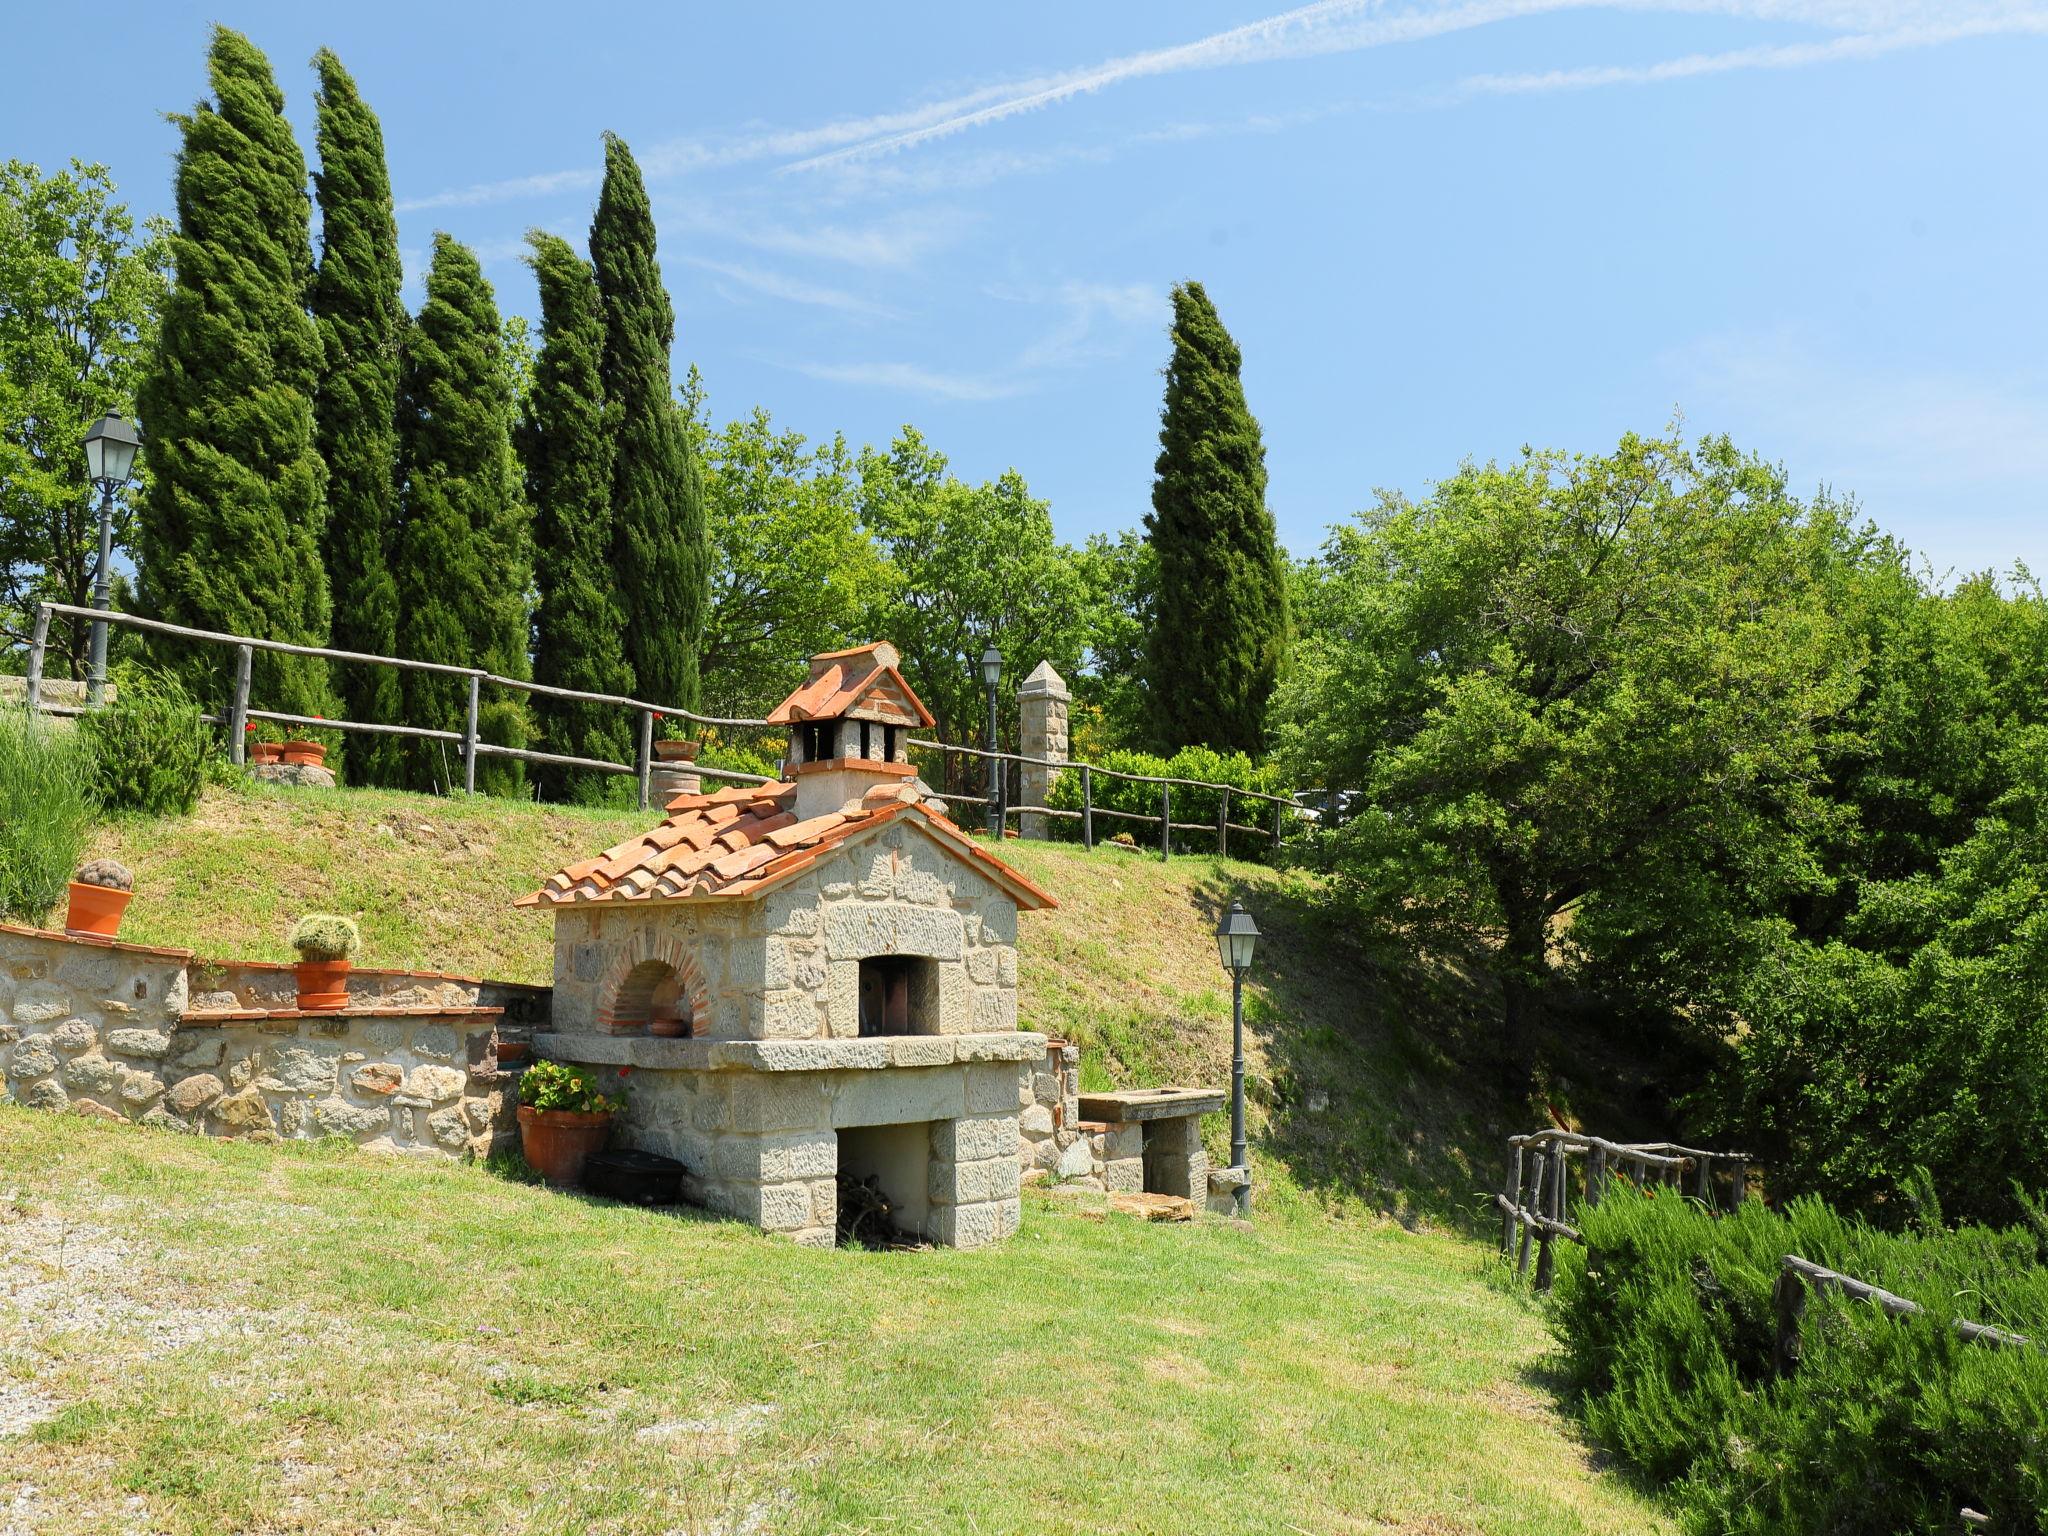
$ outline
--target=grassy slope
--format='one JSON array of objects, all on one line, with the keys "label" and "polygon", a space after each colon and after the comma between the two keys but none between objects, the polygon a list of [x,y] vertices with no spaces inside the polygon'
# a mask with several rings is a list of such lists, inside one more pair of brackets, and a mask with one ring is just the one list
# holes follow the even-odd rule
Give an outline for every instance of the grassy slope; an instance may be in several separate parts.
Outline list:
[{"label": "grassy slope", "polygon": [[1522,1300],[1483,1280],[1475,1245],[1386,1223],[1149,1226],[1031,1194],[1018,1238],[979,1252],[815,1253],[726,1224],[561,1197],[465,1168],[181,1138],[0,1107],[0,1236],[0,1419],[26,1405],[44,1420],[0,1445],[0,1505],[46,1536],[106,1530],[705,1533],[825,1531],[1635,1533],[1668,1528],[1626,1483],[1596,1473],[1531,1374],[1542,1330]]},{"label": "grassy slope", "polygon": [[[1665,1527],[1632,1488],[1596,1472],[1540,1385],[1542,1326],[1523,1301],[1490,1283],[1485,1248],[1459,1235],[1491,1167],[1491,1131],[1462,1071],[1402,1022],[1426,1010],[1432,1036],[1458,1035],[1459,989],[1380,972],[1316,906],[1309,884],[1250,864],[1013,844],[1007,853],[1064,903],[1023,927],[1025,1022],[1080,1039],[1094,1081],[1227,1080],[1228,1000],[1209,934],[1220,906],[1242,898],[1267,931],[1248,998],[1261,1221],[1152,1228],[1030,1195],[1020,1238],[982,1254],[807,1254],[732,1226],[553,1197],[476,1171],[176,1139],[0,1109],[0,1194],[20,1183],[17,1219],[0,1203],[0,1272],[43,1286],[0,1285],[0,1426],[11,1393],[61,1410],[6,1452],[69,1533],[139,1495],[164,1529],[727,1531],[718,1513],[758,1507],[757,1530],[1647,1531]],[[507,906],[542,872],[643,826],[646,818],[377,793],[212,792],[192,820],[123,823],[100,838],[137,870],[125,937],[279,959],[290,919],[322,907],[360,915],[370,961],[546,979],[548,922]],[[629,1430],[681,1420],[711,1420],[708,1432],[639,1439]],[[104,1302],[67,1330],[64,1286]],[[158,1316],[196,1310],[204,1326],[166,1337]]]}]

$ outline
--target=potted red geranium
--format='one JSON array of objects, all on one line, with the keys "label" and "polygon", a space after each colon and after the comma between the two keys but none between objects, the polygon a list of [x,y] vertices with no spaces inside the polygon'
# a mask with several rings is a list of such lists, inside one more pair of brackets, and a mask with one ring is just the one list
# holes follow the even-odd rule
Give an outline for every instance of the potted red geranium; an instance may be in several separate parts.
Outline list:
[{"label": "potted red geranium", "polygon": [[701,744],[685,738],[687,723],[667,718],[663,712],[657,711],[654,716],[655,726],[654,752],[657,759],[664,763],[687,764],[695,761]]},{"label": "potted red geranium", "polygon": [[595,1077],[586,1069],[541,1059],[529,1067],[520,1078],[518,1120],[524,1157],[551,1187],[564,1188],[580,1183],[587,1158],[604,1148],[613,1116],[625,1106],[623,1093],[611,1097],[599,1091]]}]

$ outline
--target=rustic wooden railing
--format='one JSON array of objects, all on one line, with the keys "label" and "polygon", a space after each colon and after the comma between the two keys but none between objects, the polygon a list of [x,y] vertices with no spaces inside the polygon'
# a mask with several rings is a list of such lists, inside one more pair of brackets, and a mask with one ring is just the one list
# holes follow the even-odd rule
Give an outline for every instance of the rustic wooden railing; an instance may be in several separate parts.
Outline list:
[{"label": "rustic wooden railing", "polygon": [[[1007,827],[1009,817],[1039,816],[1080,821],[1083,846],[1092,849],[1096,844],[1095,819],[1104,816],[1160,829],[1159,853],[1163,860],[1171,855],[1173,831],[1214,835],[1218,855],[1227,855],[1231,831],[1268,839],[1271,847],[1277,848],[1284,834],[1284,815],[1299,805],[1295,798],[1224,784],[1173,777],[1136,774],[1082,761],[1029,756],[922,739],[910,739],[910,747],[956,754],[978,760],[1078,773],[1081,803],[1078,809],[1009,803],[1003,772],[992,772],[993,806],[989,796],[940,795],[947,802],[985,807]],[[1161,810],[1157,816],[1094,804],[1095,776],[1160,786]],[[1218,816],[1214,823],[1171,820],[1172,791],[1175,786],[1219,792]],[[1271,803],[1272,812],[1270,827],[1229,820],[1232,798],[1242,801]]]},{"label": "rustic wooden railing", "polygon": [[[732,728],[766,727],[767,721],[709,716],[682,708],[619,696],[572,690],[494,674],[482,669],[213,632],[131,614],[50,602],[38,606],[31,639],[26,694],[28,709],[71,716],[84,710],[40,701],[50,616],[61,613],[193,641],[235,648],[237,670],[227,713],[206,718],[226,726],[231,761],[244,761],[246,724],[252,721],[435,741],[459,747],[464,792],[474,792],[477,759],[492,756],[636,777],[641,809],[649,804],[655,719],[668,715],[698,724]],[[469,684],[465,723],[462,731],[308,716],[252,708],[249,700],[253,654],[256,650],[462,678]],[[638,754],[634,764],[499,745],[480,739],[480,691],[484,685],[623,708],[639,713]],[[773,782],[764,776],[694,764],[690,771],[702,777],[745,783]]]},{"label": "rustic wooden railing", "polygon": [[[668,716],[701,725],[738,729],[770,728],[765,719],[721,717],[623,696],[574,690],[498,675],[478,668],[305,645],[199,629],[121,612],[47,601],[37,607],[29,651],[26,696],[29,710],[64,715],[84,713],[83,708],[41,701],[51,616],[69,615],[236,650],[236,675],[227,712],[203,716],[209,723],[225,725],[231,761],[244,761],[246,724],[253,721],[427,740],[457,747],[465,792],[474,792],[478,758],[492,756],[636,777],[641,809],[649,805],[655,719]],[[1078,772],[1082,803],[1079,809],[1008,803],[1002,773],[992,774],[991,796],[940,795],[948,803],[989,807],[1005,826],[1012,815],[1080,820],[1084,846],[1095,847],[1095,818],[1106,817],[1159,827],[1162,858],[1170,852],[1173,831],[1214,834],[1219,853],[1227,853],[1230,832],[1266,837],[1277,848],[1284,831],[1284,815],[1298,804],[1294,798],[1203,781],[1132,774],[1084,762],[1038,758],[922,739],[909,744],[926,750]],[[463,678],[469,687],[462,731],[299,715],[253,708],[249,700],[253,654],[256,650]],[[638,751],[633,764],[499,745],[480,739],[481,688],[485,686],[620,708],[638,713]],[[1094,805],[1093,782],[1095,775],[1161,786],[1161,815],[1151,816]],[[1214,824],[1171,821],[1171,791],[1174,786],[1219,791],[1219,814]],[[1229,820],[1232,798],[1273,805],[1270,828]],[[701,777],[741,783],[773,783],[765,776],[693,764],[690,771]]]},{"label": "rustic wooden railing", "polygon": [[1721,1209],[1715,1175],[1725,1172],[1731,1179],[1730,1206],[1747,1197],[1749,1156],[1743,1153],[1701,1150],[1666,1142],[1630,1144],[1549,1127],[1531,1134],[1508,1137],[1507,1170],[1502,1190],[1493,1199],[1503,1218],[1502,1253],[1516,1255],[1516,1275],[1527,1275],[1534,1250],[1536,1288],[1549,1289],[1554,1273],[1553,1240],[1585,1241],[1580,1231],[1566,1220],[1574,1157],[1584,1158],[1582,1193],[1587,1206],[1597,1206],[1615,1176],[1627,1177],[1637,1186],[1666,1185],[1678,1190],[1690,1174],[1689,1194],[1712,1212]]}]

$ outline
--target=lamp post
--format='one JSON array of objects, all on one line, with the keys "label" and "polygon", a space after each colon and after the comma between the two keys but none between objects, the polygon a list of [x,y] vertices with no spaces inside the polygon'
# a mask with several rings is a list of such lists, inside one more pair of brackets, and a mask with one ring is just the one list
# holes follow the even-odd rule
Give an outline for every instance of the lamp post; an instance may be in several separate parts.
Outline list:
[{"label": "lamp post", "polygon": [[[117,486],[127,483],[141,439],[139,432],[118,414],[108,414],[93,425],[83,440],[90,480],[101,492],[98,514],[98,557],[93,582],[92,607],[103,612],[110,608],[110,573],[112,542],[113,499]],[[91,627],[87,698],[88,707],[98,707],[103,701],[106,671],[107,623],[95,618]]]},{"label": "lamp post", "polygon": [[1233,984],[1233,1052],[1231,1094],[1231,1158],[1241,1178],[1233,1193],[1237,1216],[1242,1217],[1248,1213],[1250,1195],[1244,1113],[1243,980],[1251,965],[1259,930],[1241,904],[1234,902],[1216,932],[1219,957]]},{"label": "lamp post", "polygon": [[986,648],[981,658],[981,668],[987,695],[987,750],[991,755],[989,759],[990,784],[988,822],[990,835],[1000,843],[1004,834],[1003,765],[994,755],[997,750],[997,688],[1001,672],[1002,658],[992,641]]}]

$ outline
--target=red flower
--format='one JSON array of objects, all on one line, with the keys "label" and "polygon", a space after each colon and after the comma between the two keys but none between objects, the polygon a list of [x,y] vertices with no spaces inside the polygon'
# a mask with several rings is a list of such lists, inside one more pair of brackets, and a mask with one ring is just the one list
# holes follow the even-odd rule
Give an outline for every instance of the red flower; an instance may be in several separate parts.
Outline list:
[{"label": "red flower", "polygon": [[257,729],[256,725],[253,722],[245,724],[245,731],[252,733]]},{"label": "red flower", "polygon": [[629,1077],[635,1068],[629,1066],[622,1066],[619,1070],[619,1074],[621,1078]]}]

